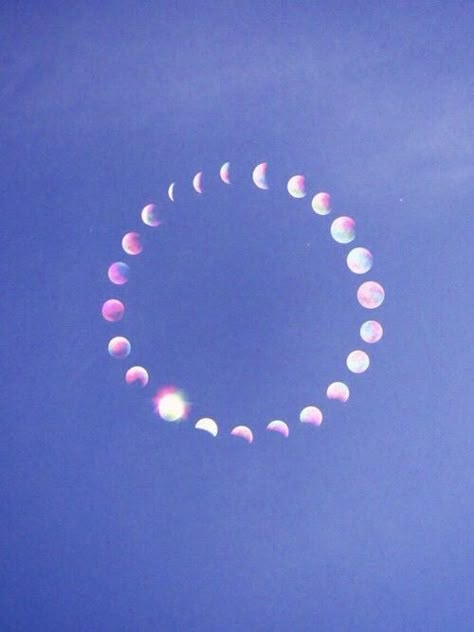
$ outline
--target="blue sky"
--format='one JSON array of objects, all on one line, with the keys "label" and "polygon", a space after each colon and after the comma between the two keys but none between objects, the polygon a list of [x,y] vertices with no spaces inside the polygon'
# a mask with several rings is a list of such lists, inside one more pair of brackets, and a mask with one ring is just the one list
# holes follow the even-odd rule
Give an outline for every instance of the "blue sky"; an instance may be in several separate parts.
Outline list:
[{"label": "blue sky", "polygon": [[[472,44],[474,13],[471,3],[241,2],[114,3],[113,8],[90,2],[72,9],[53,2],[12,4],[2,9],[1,107],[4,301],[2,368],[2,550],[0,622],[3,630],[443,630],[472,628],[473,518],[472,343],[471,209],[474,190]],[[106,348],[111,329],[100,317],[100,305],[111,293],[106,267],[119,256],[122,233],[140,226],[139,210],[149,200],[164,201],[169,182],[177,180],[177,202],[163,231],[145,235],[145,252],[136,264],[136,277],[121,292],[128,309],[123,325],[157,382],[176,382],[190,393],[194,414],[215,416],[224,427],[246,422],[257,430],[254,445],[241,445],[223,434],[215,440],[186,426],[168,426],[150,413],[150,394],[132,392],[122,383],[123,365],[108,358]],[[358,242],[374,252],[373,277],[382,282],[388,295],[378,314],[386,330],[366,375],[351,377],[344,368],[344,353],[366,315],[353,299],[358,280],[345,269],[343,247],[330,241],[329,219],[315,216],[306,200],[291,200],[284,189],[287,177],[304,172],[311,192],[330,190],[336,213],[352,215],[358,223]],[[313,393],[328,415],[316,433],[297,425],[297,410]],[[347,378],[352,394],[345,407],[327,404],[320,395],[328,381]],[[264,160],[269,162],[270,191],[257,191],[249,179],[253,166]],[[288,441],[264,433],[265,422],[282,415],[293,426]],[[201,168],[209,182],[202,199],[192,195],[191,177]],[[228,189],[216,179],[220,164],[232,162],[236,182]]]}]

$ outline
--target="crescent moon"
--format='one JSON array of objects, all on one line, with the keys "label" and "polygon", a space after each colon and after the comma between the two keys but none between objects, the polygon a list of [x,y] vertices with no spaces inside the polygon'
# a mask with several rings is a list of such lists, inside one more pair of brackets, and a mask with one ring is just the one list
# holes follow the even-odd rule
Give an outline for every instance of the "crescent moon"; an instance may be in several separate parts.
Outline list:
[{"label": "crescent moon", "polygon": [[267,166],[268,166],[266,162],[261,163],[254,168],[252,175],[252,179],[255,185],[259,188],[266,191],[269,187],[267,181],[266,174]]},{"label": "crescent moon", "polygon": [[197,193],[202,194],[202,171],[200,171],[194,176],[193,181],[193,187]]},{"label": "crescent moon", "polygon": [[221,166],[219,174],[222,181],[227,184],[230,184],[230,164],[231,163],[227,162]]},{"label": "crescent moon", "polygon": [[174,194],[175,182],[171,183],[168,189],[168,196],[171,201],[174,202]]},{"label": "crescent moon", "polygon": [[267,430],[276,432],[286,437],[290,436],[289,435],[289,430],[288,425],[283,421],[279,420],[275,420],[270,422],[267,426]]},{"label": "crescent moon", "polygon": [[253,443],[253,434],[251,430],[246,426],[241,425],[233,428],[232,432],[231,430],[231,435],[239,437],[245,440],[249,443]]},{"label": "crescent moon", "polygon": [[202,418],[197,421],[194,428],[206,431],[214,437],[216,437],[218,433],[218,428],[217,424],[213,419],[209,418]]}]

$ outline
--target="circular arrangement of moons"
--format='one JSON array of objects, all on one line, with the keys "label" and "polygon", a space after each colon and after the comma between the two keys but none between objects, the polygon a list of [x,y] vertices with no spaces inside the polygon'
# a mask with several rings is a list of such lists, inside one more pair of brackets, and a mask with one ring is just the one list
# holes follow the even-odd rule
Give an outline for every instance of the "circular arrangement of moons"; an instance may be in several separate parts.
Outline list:
[{"label": "circular arrangement of moons", "polygon": [[[189,419],[192,404],[183,390],[174,385],[159,385],[152,399],[154,411],[164,422],[175,423]],[[369,280],[360,284],[356,293],[357,302],[362,309],[374,310],[381,306],[385,297],[384,287],[377,281]],[[351,217],[342,214],[332,221],[329,228],[330,235],[337,244],[350,245],[356,238],[356,221]],[[354,275],[364,275],[372,269],[374,261],[371,251],[362,245],[350,249],[345,256],[347,267]],[[102,318],[114,327],[119,326],[127,311],[122,299],[113,296],[102,302],[101,311]],[[361,347],[348,351],[345,363],[346,369],[353,375],[365,373],[370,367],[369,353]],[[360,326],[358,334],[360,344],[373,345],[383,338],[383,326],[376,320],[365,320]],[[320,405],[306,402],[297,414],[300,424],[315,428],[321,426],[324,416]],[[130,265],[123,261],[115,261],[107,268],[107,277],[117,291],[130,280]],[[135,363],[127,368],[123,379],[130,387],[142,389],[149,385],[150,377],[147,368]],[[126,360],[132,352],[132,345],[124,335],[114,335],[108,340],[108,355],[117,360]],[[139,211],[143,226],[154,229],[162,224],[162,207],[150,201]],[[132,258],[143,252],[141,234],[137,231],[131,231],[124,234],[121,241],[122,252]],[[328,384],[325,395],[326,399],[345,404],[350,398],[350,387],[344,382],[337,380]],[[331,195],[323,191],[315,193],[311,199],[311,209],[316,215],[326,216],[332,213]],[[307,196],[306,177],[298,173],[287,180],[287,191],[291,198],[301,199]],[[251,179],[256,188],[264,191],[270,188],[267,174],[268,164],[263,162],[256,165],[251,174]],[[266,432],[285,438],[289,438],[291,425],[279,418],[266,423]],[[219,435],[218,423],[212,417],[202,417],[195,421],[194,428],[214,437]],[[250,445],[254,440],[254,432],[248,425],[238,424],[231,429],[229,435]],[[224,162],[218,171],[221,183],[231,185],[231,162]],[[192,179],[192,189],[200,196],[203,192],[203,171],[198,171]],[[176,182],[172,182],[167,189],[168,200],[174,203]]]}]

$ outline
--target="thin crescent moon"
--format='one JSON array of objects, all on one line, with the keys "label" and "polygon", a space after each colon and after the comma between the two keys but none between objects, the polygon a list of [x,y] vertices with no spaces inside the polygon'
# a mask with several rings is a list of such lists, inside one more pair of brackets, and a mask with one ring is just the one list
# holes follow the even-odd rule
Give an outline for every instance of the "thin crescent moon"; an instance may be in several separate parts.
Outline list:
[{"label": "thin crescent moon", "polygon": [[175,182],[171,183],[168,189],[168,196],[171,201],[174,202],[174,192]]},{"label": "thin crescent moon", "polygon": [[267,163],[261,163],[254,168],[252,175],[252,179],[255,185],[259,188],[263,190],[267,190],[269,188],[266,177]]},{"label": "thin crescent moon", "polygon": [[193,187],[197,193],[202,194],[202,171],[200,171],[194,176],[193,181]]},{"label": "thin crescent moon", "polygon": [[231,430],[231,435],[239,437],[246,440],[249,444],[253,442],[253,434],[251,430],[246,426],[241,425],[233,428],[232,432]]},{"label": "thin crescent moon", "polygon": [[227,162],[221,166],[219,174],[222,181],[227,184],[230,184],[230,164],[231,163]]}]

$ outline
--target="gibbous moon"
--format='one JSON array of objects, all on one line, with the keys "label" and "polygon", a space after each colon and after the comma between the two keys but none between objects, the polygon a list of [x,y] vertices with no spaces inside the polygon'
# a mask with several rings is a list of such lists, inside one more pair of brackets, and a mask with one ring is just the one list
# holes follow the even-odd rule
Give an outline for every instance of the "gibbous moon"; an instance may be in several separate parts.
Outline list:
[{"label": "gibbous moon", "polygon": [[127,370],[125,377],[127,384],[136,384],[142,387],[146,386],[149,380],[149,376],[147,371],[144,367],[140,366],[133,366]]},{"label": "gibbous moon", "polygon": [[334,382],[329,385],[327,389],[327,399],[338,400],[342,402],[346,402],[349,398],[350,393],[347,385],[341,382]]},{"label": "gibbous moon", "polygon": [[124,314],[124,304],[120,300],[116,299],[110,299],[105,301],[102,307],[102,314],[104,319],[110,322],[117,322],[121,320]]},{"label": "gibbous moon", "polygon": [[239,437],[245,440],[249,443],[253,443],[253,434],[251,430],[247,426],[241,425],[233,428],[232,432],[231,430],[231,435]]},{"label": "gibbous moon", "polygon": [[221,166],[219,174],[222,181],[227,184],[230,184],[230,164],[231,163],[227,162]]},{"label": "gibbous moon", "polygon": [[331,226],[331,234],[334,240],[339,243],[344,244],[349,243],[355,239],[355,222],[352,218],[345,216],[341,216],[334,220]]},{"label": "gibbous moon", "polygon": [[197,421],[194,428],[206,431],[214,437],[216,437],[218,433],[218,428],[217,424],[213,419],[209,418],[202,418]]},{"label": "gibbous moon", "polygon": [[122,247],[125,252],[130,255],[137,255],[141,253],[143,249],[143,247],[140,241],[140,235],[135,232],[129,232],[123,237],[122,242]]},{"label": "gibbous moon", "polygon": [[347,265],[350,270],[356,274],[363,274],[367,272],[371,269],[373,262],[373,256],[371,252],[366,248],[360,247],[356,247],[349,252],[346,259]]},{"label": "gibbous moon", "polygon": [[174,202],[174,194],[175,182],[171,183],[168,189],[168,196],[171,201]]},{"label": "gibbous moon", "polygon": [[354,350],[348,354],[346,361],[346,365],[351,372],[358,374],[365,372],[369,368],[370,360],[368,354],[362,350]]},{"label": "gibbous moon", "polygon": [[374,309],[378,307],[383,303],[385,296],[384,288],[378,283],[374,281],[367,281],[360,286],[357,293],[358,300],[361,306],[368,309]]},{"label": "gibbous moon", "polygon": [[286,437],[290,436],[289,435],[289,430],[288,425],[283,421],[279,420],[275,420],[270,422],[267,426],[267,430],[276,432]]},{"label": "gibbous moon", "polygon": [[370,344],[378,342],[382,338],[383,334],[383,329],[381,324],[377,321],[373,320],[365,321],[361,326],[360,332],[361,339]]},{"label": "gibbous moon", "polygon": [[158,390],[156,394],[153,398],[153,402],[155,407],[155,411],[164,421],[175,422],[180,421],[186,418],[189,412],[190,406],[186,398],[185,394],[174,386],[168,386]]},{"label": "gibbous moon", "polygon": [[116,285],[122,285],[128,281],[130,268],[126,263],[120,262],[116,262],[111,264],[108,270],[108,277],[111,282]]},{"label": "gibbous moon", "polygon": [[130,343],[127,338],[120,336],[116,336],[110,340],[108,346],[109,354],[114,358],[118,359],[122,359],[126,357],[130,354],[131,348]]},{"label": "gibbous moon", "polygon": [[154,204],[150,203],[143,208],[141,212],[141,218],[144,224],[148,226],[153,227],[159,226],[161,222],[158,210],[158,207]]},{"label": "gibbous moon", "polygon": [[314,406],[306,406],[300,413],[300,421],[303,423],[312,425],[316,426],[320,426],[323,419],[323,415],[321,411],[318,407]]},{"label": "gibbous moon", "polygon": [[301,198],[305,197],[306,193],[305,188],[305,177],[302,175],[295,175],[290,178],[287,184],[287,188],[288,192],[292,197],[297,198]]},{"label": "gibbous moon", "polygon": [[312,204],[312,208],[314,212],[320,215],[326,215],[331,212],[330,201],[330,194],[326,192],[319,192],[313,197]]},{"label": "gibbous moon", "polygon": [[193,187],[197,193],[202,194],[202,171],[196,174],[193,179]]},{"label": "gibbous moon", "polygon": [[269,187],[267,181],[266,174],[267,166],[268,166],[266,162],[261,163],[254,168],[252,175],[252,179],[255,185],[259,188],[266,191]]}]

